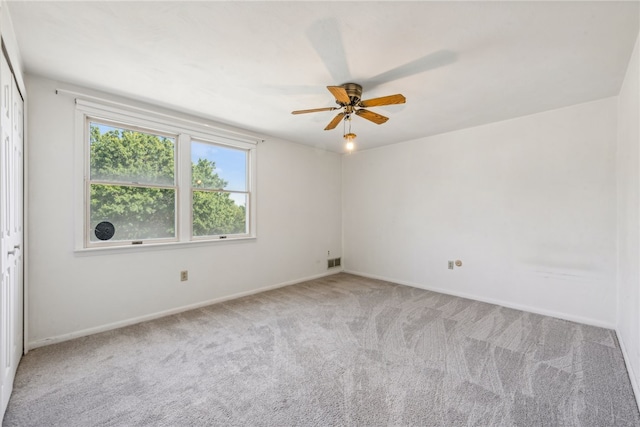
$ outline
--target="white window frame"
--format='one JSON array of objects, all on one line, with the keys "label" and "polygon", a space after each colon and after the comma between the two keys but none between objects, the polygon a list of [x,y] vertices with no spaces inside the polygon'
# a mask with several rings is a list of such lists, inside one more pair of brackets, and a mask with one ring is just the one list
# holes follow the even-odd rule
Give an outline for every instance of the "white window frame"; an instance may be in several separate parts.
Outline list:
[{"label": "white window frame", "polygon": [[[75,252],[110,249],[162,247],[170,245],[196,244],[254,239],[257,237],[256,228],[257,197],[256,190],[256,156],[258,139],[245,138],[218,128],[206,122],[198,122],[148,110],[116,103],[91,101],[83,99],[76,99],[75,128],[76,211]],[[91,226],[89,219],[90,187],[90,160],[89,125],[90,121],[154,132],[164,136],[176,136],[175,142],[176,238],[127,241],[104,241],[96,242],[90,240]],[[193,236],[192,225],[191,140],[246,151],[247,155],[247,233],[241,234],[206,236]]]},{"label": "white window frame", "polygon": [[[246,160],[245,169],[246,173],[245,182],[247,183],[247,187],[246,191],[215,189],[205,189],[207,188],[194,189],[191,177],[189,175],[189,197],[190,213],[189,222],[191,239],[194,241],[207,240],[216,240],[241,237],[248,237],[247,234],[240,235],[240,234],[231,235],[223,234],[214,235],[194,236],[193,233],[193,203],[192,203],[194,191],[226,193],[241,193],[246,195],[247,205],[248,203],[247,215],[251,215],[250,209],[253,204],[250,199],[251,198],[250,183],[250,161],[251,155],[250,151],[245,148],[235,147],[228,145],[219,143],[214,140],[208,140],[201,138],[190,138],[189,145],[191,148],[191,142],[207,144],[214,146],[219,146],[223,148],[231,148],[247,152],[246,153]],[[250,228],[249,220],[247,217],[247,228]],[[191,157],[189,153],[189,158]]]}]

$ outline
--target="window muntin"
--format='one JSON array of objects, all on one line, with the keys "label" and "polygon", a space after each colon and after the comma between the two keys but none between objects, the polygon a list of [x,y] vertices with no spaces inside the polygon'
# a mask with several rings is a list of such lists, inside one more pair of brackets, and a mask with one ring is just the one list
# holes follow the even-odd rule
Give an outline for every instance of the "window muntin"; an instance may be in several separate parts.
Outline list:
[{"label": "window muntin", "polygon": [[176,210],[177,188],[175,184],[176,168],[176,136],[171,136],[148,130],[111,122],[88,119],[87,123],[89,138],[89,157],[88,208],[89,224],[88,237],[90,243],[105,243],[94,232],[96,226],[105,221],[113,224],[115,231],[112,237],[106,240],[110,243],[135,242],[158,239],[176,239]]},{"label": "window muntin", "polygon": [[248,185],[248,172],[249,154],[248,150],[222,146],[217,144],[200,141],[191,141],[192,227],[192,237],[199,238],[204,236],[225,238],[230,235],[248,235],[248,220],[250,195]]}]

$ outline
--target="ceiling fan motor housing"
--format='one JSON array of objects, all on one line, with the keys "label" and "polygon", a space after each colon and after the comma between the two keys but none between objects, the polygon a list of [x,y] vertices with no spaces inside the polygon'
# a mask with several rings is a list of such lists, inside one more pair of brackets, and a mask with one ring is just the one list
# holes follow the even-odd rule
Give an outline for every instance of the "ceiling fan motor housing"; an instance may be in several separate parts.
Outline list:
[{"label": "ceiling fan motor housing", "polygon": [[341,85],[346,91],[350,99],[350,104],[348,105],[354,106],[361,100],[362,92],[362,86],[358,84],[354,83],[348,83]]}]

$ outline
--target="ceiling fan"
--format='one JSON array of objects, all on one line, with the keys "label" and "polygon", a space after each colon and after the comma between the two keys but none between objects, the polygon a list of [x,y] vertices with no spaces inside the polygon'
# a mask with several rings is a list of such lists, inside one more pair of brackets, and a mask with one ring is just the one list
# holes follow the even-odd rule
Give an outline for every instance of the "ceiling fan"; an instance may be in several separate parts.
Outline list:
[{"label": "ceiling fan", "polygon": [[327,88],[333,95],[339,107],[330,107],[293,111],[292,114],[300,114],[327,111],[343,110],[337,114],[325,128],[324,130],[329,130],[333,129],[344,119],[349,119],[351,114],[355,114],[379,125],[386,122],[389,118],[365,109],[371,107],[405,103],[406,99],[402,94],[398,94],[365,100],[361,100],[362,90],[362,86],[355,83],[347,83],[340,86],[327,86]]}]

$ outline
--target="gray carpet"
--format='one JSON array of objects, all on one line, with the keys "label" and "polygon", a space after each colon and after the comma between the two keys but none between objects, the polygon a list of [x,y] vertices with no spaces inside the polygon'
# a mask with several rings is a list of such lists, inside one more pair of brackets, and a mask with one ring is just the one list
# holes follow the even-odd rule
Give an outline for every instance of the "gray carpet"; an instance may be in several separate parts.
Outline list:
[{"label": "gray carpet", "polygon": [[640,418],[619,346],[613,331],[347,274],[339,274],[125,328],[33,350],[21,362],[3,425],[7,426],[181,426],[204,425],[241,426],[639,426]]}]

